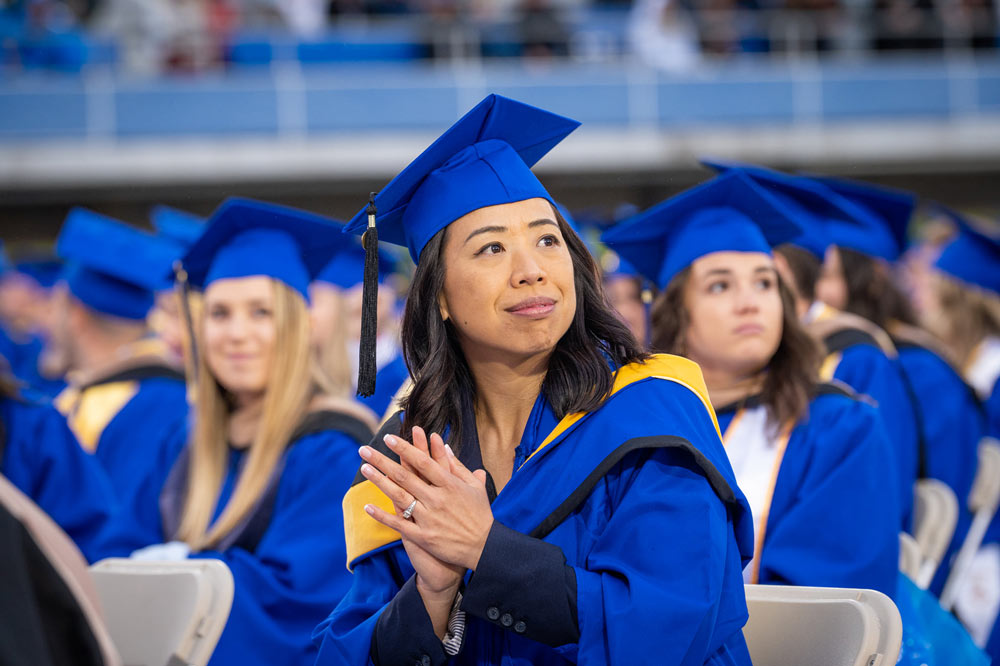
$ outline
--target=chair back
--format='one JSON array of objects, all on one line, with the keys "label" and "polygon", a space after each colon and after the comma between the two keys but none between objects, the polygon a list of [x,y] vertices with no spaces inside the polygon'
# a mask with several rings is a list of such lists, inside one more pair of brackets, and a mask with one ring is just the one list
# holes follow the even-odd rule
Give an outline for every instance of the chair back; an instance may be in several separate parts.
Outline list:
[{"label": "chair back", "polygon": [[920,479],[915,486],[915,498],[913,535],[920,548],[922,555],[921,567],[914,581],[921,589],[928,589],[939,566],[951,542],[958,521],[958,501],[954,493],[948,485],[936,479]]}]

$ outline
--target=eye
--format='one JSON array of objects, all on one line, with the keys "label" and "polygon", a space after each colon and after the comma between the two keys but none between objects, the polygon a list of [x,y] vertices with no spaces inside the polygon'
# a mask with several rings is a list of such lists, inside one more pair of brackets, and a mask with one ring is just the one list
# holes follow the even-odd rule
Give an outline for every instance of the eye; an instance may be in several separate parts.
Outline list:
[{"label": "eye", "polygon": [[252,316],[257,319],[268,318],[270,317],[272,313],[270,309],[262,306],[258,306],[253,308],[251,312]]},{"label": "eye", "polygon": [[209,316],[211,319],[219,321],[225,319],[228,315],[228,309],[220,306],[216,306],[209,310]]},{"label": "eye", "polygon": [[549,234],[542,237],[539,241],[539,246],[546,247],[556,247],[560,245],[560,239],[553,234]]},{"label": "eye", "polygon": [[495,255],[501,253],[504,249],[502,244],[498,242],[491,242],[482,247],[478,252],[477,250],[476,256],[483,255]]},{"label": "eye", "polygon": [[727,281],[723,280],[718,280],[710,283],[707,288],[708,293],[712,294],[716,294],[724,292],[729,286]]},{"label": "eye", "polygon": [[774,285],[774,279],[770,277],[766,277],[764,278],[760,278],[756,283],[758,288],[762,291],[767,291],[771,289]]}]

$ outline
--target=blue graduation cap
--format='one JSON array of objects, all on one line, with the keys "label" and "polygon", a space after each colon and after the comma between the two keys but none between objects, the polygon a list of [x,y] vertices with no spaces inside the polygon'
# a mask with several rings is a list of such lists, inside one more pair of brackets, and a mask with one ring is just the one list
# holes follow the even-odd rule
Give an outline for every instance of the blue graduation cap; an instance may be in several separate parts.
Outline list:
[{"label": "blue graduation cap", "polygon": [[[377,228],[380,239],[408,247],[415,263],[428,241],[438,232],[457,219],[479,208],[542,197],[556,204],[531,171],[531,167],[580,124],[576,121],[497,95],[489,95],[445,132],[378,193],[374,200],[377,211]],[[367,228],[367,210],[361,210],[345,227],[346,232],[362,234]]]},{"label": "blue graduation cap", "polygon": [[151,223],[157,234],[185,247],[190,247],[199,237],[205,228],[205,219],[187,212],[165,205],[157,205],[150,212]]},{"label": "blue graduation cap", "polygon": [[676,274],[702,256],[721,251],[760,252],[769,254],[772,247],[796,237],[801,230],[794,220],[794,213],[740,171],[734,171],[687,190],[611,228],[603,234],[602,240],[660,288],[666,287]]},{"label": "blue graduation cap", "polygon": [[18,261],[15,266],[15,270],[31,278],[40,286],[47,289],[51,288],[62,276],[63,267],[63,263],[54,257],[39,256]]},{"label": "blue graduation cap", "polygon": [[3,239],[0,239],[0,276],[6,273],[12,267],[8,256],[6,250],[5,245]]},{"label": "blue graduation cap", "polygon": [[936,268],[968,284],[1000,294],[1000,234],[990,234],[978,228],[957,212],[939,205],[940,209],[956,223],[958,234],[942,251],[935,263]]},{"label": "blue graduation cap", "polygon": [[788,242],[805,249],[822,261],[828,246],[834,244],[854,249],[862,243],[867,249],[861,251],[878,256],[891,252],[895,242],[883,223],[874,215],[817,181],[801,176],[795,176],[751,164],[702,159],[703,164],[720,172],[739,170],[752,178],[777,198],[794,214],[794,218],[801,227],[803,233]]},{"label": "blue graduation cap", "polygon": [[62,276],[71,294],[86,305],[99,312],[128,319],[143,319],[152,305],[155,291],[162,288],[171,266],[180,254],[181,248],[117,220],[77,206],[71,210],[65,221],[56,243],[56,254],[66,262]]},{"label": "blue graduation cap", "polygon": [[299,292],[308,303],[308,285],[333,256],[354,241],[341,233],[341,226],[332,219],[290,207],[243,198],[232,197],[226,200],[213,212],[199,238],[189,249],[183,260],[189,284],[202,289],[216,280],[257,276],[267,276],[280,281]]},{"label": "blue graduation cap", "polygon": [[[365,250],[359,242],[351,238],[348,244],[329,261],[320,271],[314,279],[338,286],[343,289],[350,289],[362,283],[365,263]],[[397,265],[396,257],[388,251],[380,247],[378,251],[378,281],[381,285],[396,271]]]}]

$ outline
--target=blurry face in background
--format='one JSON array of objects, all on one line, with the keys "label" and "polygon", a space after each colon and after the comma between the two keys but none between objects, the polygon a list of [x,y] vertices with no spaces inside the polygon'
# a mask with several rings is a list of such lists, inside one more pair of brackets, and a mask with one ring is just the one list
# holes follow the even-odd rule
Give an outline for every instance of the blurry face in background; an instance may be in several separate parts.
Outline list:
[{"label": "blurry face in background", "polygon": [[[347,339],[360,340],[363,296],[363,286],[359,284],[351,288],[341,291],[345,316],[347,317],[346,328]],[[395,309],[397,297],[395,289],[388,285],[380,283],[378,287],[378,306],[377,311],[379,335],[394,331],[396,315]]]},{"label": "blurry face in background", "polygon": [[275,353],[277,333],[274,288],[270,278],[259,276],[225,279],[211,283],[204,291],[203,331],[205,360],[212,373],[222,386],[239,399],[252,399],[260,396],[266,389]]},{"label": "blurry face in background", "polygon": [[835,246],[830,246],[826,253],[820,276],[816,284],[816,298],[834,308],[841,310],[845,309],[848,303],[848,295],[847,284],[844,276],[839,252]]},{"label": "blurry face in background", "polygon": [[23,334],[43,332],[47,323],[50,297],[50,290],[40,286],[32,277],[13,271],[0,278],[0,320],[15,334]]},{"label": "blurry face in background", "polygon": [[50,377],[62,376],[74,368],[76,355],[72,320],[73,300],[64,281],[52,287],[49,303],[48,314],[45,327],[47,332],[45,344],[39,363],[39,367],[43,375]]},{"label": "blurry face in background", "polygon": [[178,295],[172,291],[163,291],[156,294],[154,307],[147,316],[150,328],[164,343],[174,357],[180,359],[183,355],[184,322]]},{"label": "blurry face in background", "polygon": [[604,285],[606,294],[612,306],[623,322],[627,324],[640,344],[645,344],[648,336],[646,309],[642,301],[641,286],[638,278],[622,275],[613,275],[605,278]]},{"label": "blurry face in background", "polygon": [[684,296],[690,323],[686,335],[686,354],[702,366],[708,376],[722,374],[743,378],[754,374],[767,365],[779,346],[782,334],[782,305],[773,260],[768,254],[752,252],[716,252],[700,258],[692,264]]},{"label": "blurry face in background", "polygon": [[439,297],[442,316],[453,323],[466,356],[496,357],[508,362],[551,352],[568,329],[575,315],[576,301],[573,264],[551,204],[542,198],[481,208],[458,219],[449,226],[442,253],[445,273],[443,290]]},{"label": "blurry face in background", "polygon": [[[312,341],[313,345],[321,345],[334,337],[340,319],[344,316],[341,291],[337,286],[321,281],[316,281],[309,286],[310,302],[310,316]],[[359,308],[357,326],[360,332],[360,310]]]}]

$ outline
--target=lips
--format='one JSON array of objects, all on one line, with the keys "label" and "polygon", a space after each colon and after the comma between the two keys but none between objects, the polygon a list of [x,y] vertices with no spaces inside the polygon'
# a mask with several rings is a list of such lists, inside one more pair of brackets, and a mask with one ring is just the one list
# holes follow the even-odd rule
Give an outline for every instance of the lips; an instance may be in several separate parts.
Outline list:
[{"label": "lips", "polygon": [[737,335],[755,335],[763,333],[764,327],[759,324],[745,324],[736,328],[733,332]]},{"label": "lips", "polygon": [[539,317],[548,315],[554,310],[555,300],[550,298],[542,297],[532,297],[524,300],[512,306],[505,309],[506,312],[519,316],[532,317]]}]

